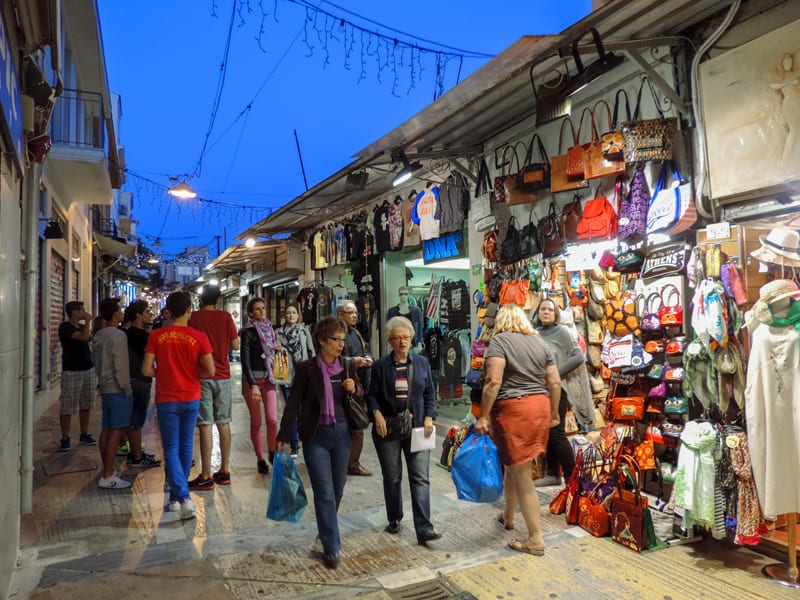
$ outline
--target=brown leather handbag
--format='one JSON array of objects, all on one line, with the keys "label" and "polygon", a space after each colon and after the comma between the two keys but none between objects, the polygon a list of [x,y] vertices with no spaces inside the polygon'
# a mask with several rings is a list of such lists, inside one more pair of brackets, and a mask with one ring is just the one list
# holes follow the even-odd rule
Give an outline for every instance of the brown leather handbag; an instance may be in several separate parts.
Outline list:
[{"label": "brown leather handbag", "polygon": [[581,201],[581,197],[577,194],[575,194],[572,201],[567,204],[562,208],[561,217],[562,228],[565,242],[578,242],[578,226],[581,221],[583,214]]},{"label": "brown leather handbag", "polygon": [[551,161],[551,186],[550,188],[553,193],[574,190],[588,187],[588,181],[582,178],[575,179],[568,177],[567,172],[568,154],[562,153],[564,132],[565,126],[569,124],[569,129],[571,133],[571,143],[574,147],[578,145],[577,137],[574,130],[574,125],[569,117],[566,117],[562,120],[559,137],[558,155],[553,157]]},{"label": "brown leather handbag", "polygon": [[603,144],[598,135],[595,120],[595,113],[601,105],[605,106],[608,126],[612,127],[612,119],[609,105],[603,99],[596,103],[591,112],[591,123],[592,141],[585,147],[584,158],[584,172],[587,180],[596,179],[613,175],[617,175],[625,172],[626,166],[623,161],[618,161],[610,160],[604,155]]}]

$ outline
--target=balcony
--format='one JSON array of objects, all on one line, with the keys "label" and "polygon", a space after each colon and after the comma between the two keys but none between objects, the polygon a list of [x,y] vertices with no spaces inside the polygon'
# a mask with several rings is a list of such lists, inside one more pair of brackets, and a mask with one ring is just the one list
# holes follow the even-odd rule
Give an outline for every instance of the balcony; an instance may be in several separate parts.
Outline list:
[{"label": "balcony", "polygon": [[119,180],[119,176],[112,178],[111,169],[116,169],[116,161],[109,161],[106,122],[101,93],[66,88],[57,101],[52,114],[51,129],[52,147],[46,161],[46,176],[67,205],[73,202],[108,205],[113,201],[112,185]]}]

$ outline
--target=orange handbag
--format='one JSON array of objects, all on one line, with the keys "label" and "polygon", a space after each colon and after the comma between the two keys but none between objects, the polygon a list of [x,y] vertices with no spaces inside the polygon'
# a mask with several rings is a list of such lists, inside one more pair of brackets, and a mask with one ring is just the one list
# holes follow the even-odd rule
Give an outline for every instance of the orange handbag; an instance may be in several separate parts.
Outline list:
[{"label": "orange handbag", "polygon": [[550,188],[552,193],[575,190],[588,187],[588,182],[582,178],[570,178],[567,173],[568,158],[568,154],[562,154],[562,147],[564,131],[564,126],[568,124],[572,135],[571,137],[573,146],[580,147],[578,143],[573,124],[569,117],[565,117],[561,125],[559,140],[558,155],[551,158],[551,184]]},{"label": "orange handbag", "polygon": [[602,187],[598,186],[595,192],[595,197],[584,204],[582,218],[578,225],[577,230],[579,240],[593,240],[610,239],[616,236],[618,223],[617,213],[603,193]]},{"label": "orange handbag", "polygon": [[596,128],[594,111],[601,105],[605,105],[607,113],[609,128],[612,124],[611,112],[608,104],[603,100],[599,100],[595,105],[591,113],[591,121],[592,141],[585,147],[584,156],[584,173],[587,180],[591,180],[613,175],[617,175],[625,172],[626,166],[623,161],[618,161],[610,160],[605,156],[603,143],[600,139]]},{"label": "orange handbag", "polygon": [[582,144],[580,141],[581,134],[583,127],[584,118],[587,112],[591,115],[591,109],[585,108],[580,118],[575,144],[567,150],[567,167],[566,171],[568,179],[581,181],[586,179],[585,174],[585,151],[588,147],[590,143]]},{"label": "orange handbag", "polygon": [[644,397],[638,396],[628,396],[626,397],[616,397],[611,400],[611,416],[614,421],[619,421],[640,420],[644,417],[645,401]]},{"label": "orange handbag", "polygon": [[500,295],[500,305],[511,304],[515,304],[524,308],[528,298],[529,282],[526,280],[507,280],[502,283]]}]

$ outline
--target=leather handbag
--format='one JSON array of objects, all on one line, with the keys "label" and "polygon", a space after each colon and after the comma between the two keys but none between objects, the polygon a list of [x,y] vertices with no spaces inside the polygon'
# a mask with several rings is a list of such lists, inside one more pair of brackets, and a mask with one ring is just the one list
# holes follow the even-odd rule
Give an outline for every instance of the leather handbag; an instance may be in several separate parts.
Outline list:
[{"label": "leather handbag", "polygon": [[572,201],[566,204],[562,209],[561,214],[562,228],[564,235],[565,242],[577,242],[579,238],[578,235],[578,226],[583,217],[583,213],[580,196],[575,194]]},{"label": "leather handbag", "polygon": [[[493,198],[496,203],[506,203],[507,199],[506,183],[506,179],[514,176],[506,174],[506,168],[511,161],[512,154],[516,154],[515,149],[511,146],[506,145],[495,149],[494,153],[495,159],[495,168],[501,173],[494,178],[494,193]],[[508,153],[511,148],[511,154]]]},{"label": "leather handbag", "polygon": [[496,262],[498,260],[497,251],[497,245],[498,231],[494,229],[484,234],[483,243],[481,249],[484,258],[487,262],[492,263]]},{"label": "leather handbag", "polygon": [[500,305],[511,304],[515,304],[521,307],[524,307],[528,299],[529,284],[527,280],[508,280],[503,282],[500,294]]},{"label": "leather handbag", "polygon": [[390,441],[402,441],[410,438],[412,431],[412,414],[407,410],[403,410],[397,416],[386,418],[386,423],[387,431],[386,435],[383,439]]},{"label": "leather handbag", "polygon": [[631,180],[627,197],[621,202],[619,215],[618,240],[632,244],[644,241],[646,236],[648,207],[650,203],[650,194],[644,174],[644,164],[639,164],[635,167],[633,176]]},{"label": "leather handbag", "polygon": [[567,167],[566,171],[568,179],[581,181],[586,179],[585,174],[585,151],[588,147],[588,143],[585,144],[580,141],[583,128],[584,119],[587,114],[591,115],[591,110],[587,107],[583,112],[580,119],[577,134],[575,140],[575,144],[567,149]]},{"label": "leather handbag", "polygon": [[523,227],[520,236],[520,259],[529,258],[537,254],[541,253],[539,234],[536,225],[533,220],[534,218],[533,209],[531,209],[528,224]]},{"label": "leather handbag", "polygon": [[602,187],[599,185],[595,192],[595,197],[584,204],[582,218],[577,229],[579,240],[597,240],[610,239],[616,236],[617,230],[617,216],[616,212],[608,200],[602,192]]},{"label": "leather handbag", "polygon": [[603,154],[607,160],[614,161],[624,161],[624,140],[622,131],[619,125],[618,119],[620,106],[620,98],[624,98],[625,118],[625,122],[631,122],[631,115],[629,101],[627,93],[624,89],[619,89],[615,96],[613,116],[611,123],[611,130],[601,135],[602,147]]},{"label": "leather handbag", "polygon": [[[638,91],[632,122],[623,124],[624,158],[626,163],[634,163],[642,161],[663,160],[671,160],[673,153],[673,145],[677,130],[677,117],[666,118],[660,102],[650,79],[644,76]],[[642,93],[645,84],[649,87],[659,118],[640,120]]]},{"label": "leather handbag", "polygon": [[[534,133],[528,147],[525,159],[525,163],[517,175],[516,180],[516,185],[517,189],[527,192],[535,192],[539,190],[549,190],[551,183],[551,167],[550,160],[538,133]],[[534,150],[534,146],[538,149],[540,162],[533,162]]]},{"label": "leather handbag", "polygon": [[510,219],[503,239],[499,246],[498,257],[498,262],[503,265],[513,264],[521,259],[520,254],[520,234],[515,225],[516,221],[513,215]]},{"label": "leather handbag", "polygon": [[[345,397],[347,404],[347,417],[349,428],[354,431],[360,431],[368,427],[370,420],[367,412],[366,403],[361,403],[352,393],[346,393]],[[354,378],[350,373],[355,367],[355,361],[346,359],[345,366],[345,370],[349,378]]]},{"label": "leather handbag", "polygon": [[625,172],[626,166],[623,161],[608,160],[603,151],[603,144],[597,132],[595,111],[600,107],[605,106],[607,118],[607,123],[611,128],[612,121],[610,108],[605,100],[600,100],[594,106],[591,112],[591,130],[592,138],[590,143],[584,147],[584,172],[587,180],[591,180],[613,175],[617,175]]},{"label": "leather handbag", "polygon": [[581,178],[572,178],[568,177],[567,172],[568,154],[562,153],[564,129],[567,124],[571,132],[571,142],[573,146],[578,145],[577,137],[574,130],[574,125],[569,117],[566,117],[562,120],[559,137],[558,155],[553,157],[551,161],[551,192],[555,193],[574,190],[588,187],[588,181]]},{"label": "leather handbag", "polygon": [[540,220],[538,225],[538,229],[540,237],[540,244],[544,258],[557,256],[563,253],[564,240],[560,217],[556,210],[555,204],[551,202],[547,216]]},{"label": "leather handbag", "polygon": [[[506,189],[506,205],[513,206],[534,203],[538,198],[538,194],[536,190],[525,189],[517,187],[517,178],[521,171],[519,163],[518,155],[515,147],[512,157],[513,160],[508,163],[513,166],[515,160],[517,162],[516,171],[510,168],[511,174],[505,178],[504,182]],[[525,156],[528,156],[529,152],[526,148]]]}]

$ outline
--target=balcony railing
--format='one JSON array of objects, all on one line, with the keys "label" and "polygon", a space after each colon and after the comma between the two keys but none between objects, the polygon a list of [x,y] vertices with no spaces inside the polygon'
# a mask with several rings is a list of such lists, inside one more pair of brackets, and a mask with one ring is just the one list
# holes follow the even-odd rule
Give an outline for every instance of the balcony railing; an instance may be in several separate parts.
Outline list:
[{"label": "balcony railing", "polygon": [[88,148],[104,149],[106,145],[106,130],[101,93],[70,89],[65,89],[62,95],[58,98],[53,111],[51,123],[51,135],[53,143]]}]

